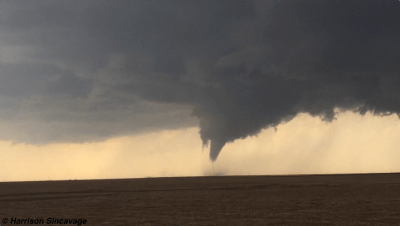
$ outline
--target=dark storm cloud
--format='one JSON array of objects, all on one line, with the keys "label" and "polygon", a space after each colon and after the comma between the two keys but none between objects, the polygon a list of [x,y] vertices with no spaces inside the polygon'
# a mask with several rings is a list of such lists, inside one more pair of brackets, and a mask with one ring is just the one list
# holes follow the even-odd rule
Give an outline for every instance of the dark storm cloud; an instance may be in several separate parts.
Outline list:
[{"label": "dark storm cloud", "polygon": [[[225,143],[259,133],[263,129],[289,121],[299,113],[305,112],[331,122],[335,117],[334,109],[354,110],[364,114],[367,110],[377,114],[400,113],[400,79],[399,75],[400,49],[400,2],[393,0],[362,0],[344,1],[340,0],[280,1],[222,0],[204,1],[174,0],[174,1],[31,1],[25,4],[18,1],[6,1],[1,4],[7,9],[2,19],[7,23],[1,23],[0,29],[6,33],[1,37],[7,45],[28,47],[32,50],[25,55],[45,64],[63,65],[63,71],[58,79],[46,81],[38,75],[32,75],[45,83],[47,92],[41,95],[70,94],[74,97],[88,98],[96,86],[106,87],[107,92],[102,95],[92,95],[87,109],[81,110],[89,117],[94,106],[106,103],[113,107],[100,107],[120,112],[120,107],[135,103],[120,101],[110,101],[110,97],[127,96],[163,103],[176,103],[193,107],[193,115],[200,119],[200,133],[204,146],[211,141],[210,159],[215,160]],[[115,130],[106,133],[111,136]],[[135,117],[134,110],[131,117]]]},{"label": "dark storm cloud", "polygon": [[0,63],[0,94],[11,96],[28,96],[36,94],[42,94],[45,86],[45,82],[50,80],[53,77],[63,72],[60,69],[50,64],[34,64],[22,63],[18,64],[8,63]]},{"label": "dark storm cloud", "polygon": [[91,89],[91,81],[88,79],[82,79],[71,73],[63,73],[60,78],[55,81],[49,83],[47,87],[47,91],[52,95],[71,95],[74,97],[87,97]]}]

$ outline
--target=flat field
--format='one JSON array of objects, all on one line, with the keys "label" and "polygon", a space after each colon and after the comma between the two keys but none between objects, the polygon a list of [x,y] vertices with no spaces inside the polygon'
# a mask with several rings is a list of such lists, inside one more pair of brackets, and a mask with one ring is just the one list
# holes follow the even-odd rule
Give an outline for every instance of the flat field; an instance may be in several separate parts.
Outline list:
[{"label": "flat field", "polygon": [[87,219],[86,225],[227,225],[375,225],[400,225],[400,174],[368,174],[364,175],[319,175],[297,176],[234,176],[171,178],[122,179],[108,180],[86,180],[23,182],[0,182],[0,220],[7,217],[9,223],[0,225],[12,225],[10,219],[44,219],[44,225],[52,225],[45,222],[47,218],[64,218]]}]

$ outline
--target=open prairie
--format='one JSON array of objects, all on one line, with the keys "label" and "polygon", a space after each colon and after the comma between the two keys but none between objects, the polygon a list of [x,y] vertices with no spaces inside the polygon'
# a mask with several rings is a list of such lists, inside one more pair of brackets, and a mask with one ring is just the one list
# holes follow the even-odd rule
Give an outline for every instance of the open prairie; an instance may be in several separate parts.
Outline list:
[{"label": "open prairie", "polygon": [[45,226],[47,218],[87,219],[86,225],[275,225],[400,225],[400,174],[368,174],[364,175],[319,175],[297,176],[235,176],[170,178],[120,179],[108,180],[17,182],[0,182],[0,219],[8,218],[8,224],[1,225],[10,225],[11,218],[24,219],[44,219]]}]

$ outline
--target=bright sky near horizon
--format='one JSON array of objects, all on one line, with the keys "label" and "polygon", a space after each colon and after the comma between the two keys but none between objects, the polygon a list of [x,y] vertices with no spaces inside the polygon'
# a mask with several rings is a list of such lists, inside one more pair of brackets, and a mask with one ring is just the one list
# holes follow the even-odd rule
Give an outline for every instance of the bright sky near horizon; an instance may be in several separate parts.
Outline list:
[{"label": "bright sky near horizon", "polygon": [[353,113],[342,113],[338,119],[331,123],[323,122],[318,118],[314,118],[304,114],[297,117],[288,123],[279,125],[276,131],[272,128],[263,131],[256,137],[251,137],[228,144],[217,161],[213,165],[209,160],[207,151],[201,152],[201,141],[198,135],[197,127],[113,138],[105,141],[79,144],[53,144],[38,146],[26,144],[14,144],[8,141],[0,142],[2,169],[0,173],[0,181],[60,180],[79,179],[94,179],[193,176],[218,175],[264,175],[309,174],[358,173],[377,173],[400,172],[400,153],[398,149],[400,142],[397,138],[400,134],[400,124],[397,116],[381,117],[367,114],[363,117]]}]

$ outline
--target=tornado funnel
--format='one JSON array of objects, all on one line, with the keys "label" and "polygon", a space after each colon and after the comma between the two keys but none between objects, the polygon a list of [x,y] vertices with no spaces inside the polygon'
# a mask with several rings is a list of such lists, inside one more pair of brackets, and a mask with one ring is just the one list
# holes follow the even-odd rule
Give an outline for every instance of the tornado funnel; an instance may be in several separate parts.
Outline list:
[{"label": "tornado funnel", "polygon": [[217,158],[222,149],[226,143],[226,141],[221,139],[213,139],[211,140],[210,151],[210,158],[213,162],[216,161]]}]

